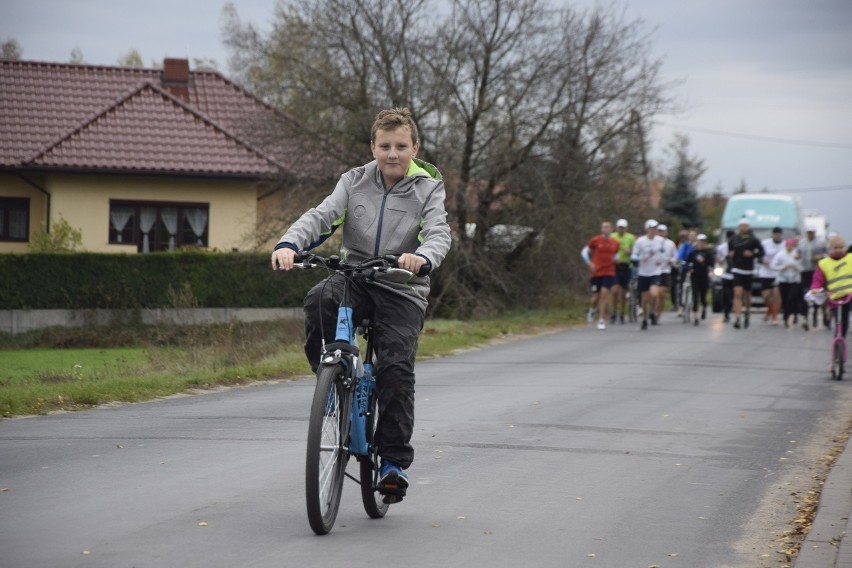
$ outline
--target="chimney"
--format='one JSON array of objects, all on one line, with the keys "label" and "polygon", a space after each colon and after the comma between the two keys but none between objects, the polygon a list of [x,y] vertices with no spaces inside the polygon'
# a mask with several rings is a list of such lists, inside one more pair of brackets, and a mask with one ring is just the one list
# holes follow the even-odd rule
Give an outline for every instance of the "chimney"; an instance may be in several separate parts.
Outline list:
[{"label": "chimney", "polygon": [[176,97],[189,103],[189,91],[190,81],[189,64],[188,59],[170,58],[165,58],[161,75],[162,81],[162,87]]}]

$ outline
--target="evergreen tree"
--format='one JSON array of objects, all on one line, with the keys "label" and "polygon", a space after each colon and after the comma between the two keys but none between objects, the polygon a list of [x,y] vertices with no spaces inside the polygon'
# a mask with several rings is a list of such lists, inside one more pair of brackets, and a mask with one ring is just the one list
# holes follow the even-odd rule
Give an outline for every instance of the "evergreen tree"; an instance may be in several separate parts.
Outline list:
[{"label": "evergreen tree", "polygon": [[661,198],[660,208],[665,215],[672,220],[672,224],[682,227],[699,227],[701,223],[701,211],[696,189],[698,182],[705,170],[702,160],[688,155],[689,139],[685,136],[677,136],[673,148],[675,155],[675,163],[665,183]]}]

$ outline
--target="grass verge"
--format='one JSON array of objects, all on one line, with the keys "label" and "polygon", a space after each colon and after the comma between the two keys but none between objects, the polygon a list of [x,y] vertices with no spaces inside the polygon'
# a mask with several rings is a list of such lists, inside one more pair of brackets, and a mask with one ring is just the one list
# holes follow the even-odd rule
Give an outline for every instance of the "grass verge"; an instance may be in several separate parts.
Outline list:
[{"label": "grass verge", "polygon": [[[113,402],[137,402],[195,390],[243,384],[265,380],[284,380],[311,374],[302,349],[303,335],[302,322],[294,320],[199,326],[147,326],[103,328],[54,328],[13,336],[0,333],[0,417],[10,417],[80,409]],[[495,319],[470,321],[444,320],[427,320],[419,345],[418,359],[441,356],[503,338],[533,334],[582,321],[580,310],[556,310],[518,312]]]}]

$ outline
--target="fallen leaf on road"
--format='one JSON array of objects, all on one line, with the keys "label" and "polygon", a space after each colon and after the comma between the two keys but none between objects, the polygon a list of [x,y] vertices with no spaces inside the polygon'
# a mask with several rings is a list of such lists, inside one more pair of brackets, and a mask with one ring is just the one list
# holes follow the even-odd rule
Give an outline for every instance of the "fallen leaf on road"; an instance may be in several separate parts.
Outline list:
[{"label": "fallen leaf on road", "polygon": [[198,523],[198,526],[208,526],[208,523],[204,521],[202,521]]}]

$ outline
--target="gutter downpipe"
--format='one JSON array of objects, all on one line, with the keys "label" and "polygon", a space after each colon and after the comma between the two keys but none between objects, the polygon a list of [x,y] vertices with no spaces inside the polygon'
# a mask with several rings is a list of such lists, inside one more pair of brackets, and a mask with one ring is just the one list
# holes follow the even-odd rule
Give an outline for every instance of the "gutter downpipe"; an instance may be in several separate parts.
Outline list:
[{"label": "gutter downpipe", "polygon": [[51,194],[46,190],[31,180],[19,171],[15,171],[16,175],[21,179],[44,194],[46,197],[46,208],[45,229],[46,233],[50,233],[51,205]]}]

